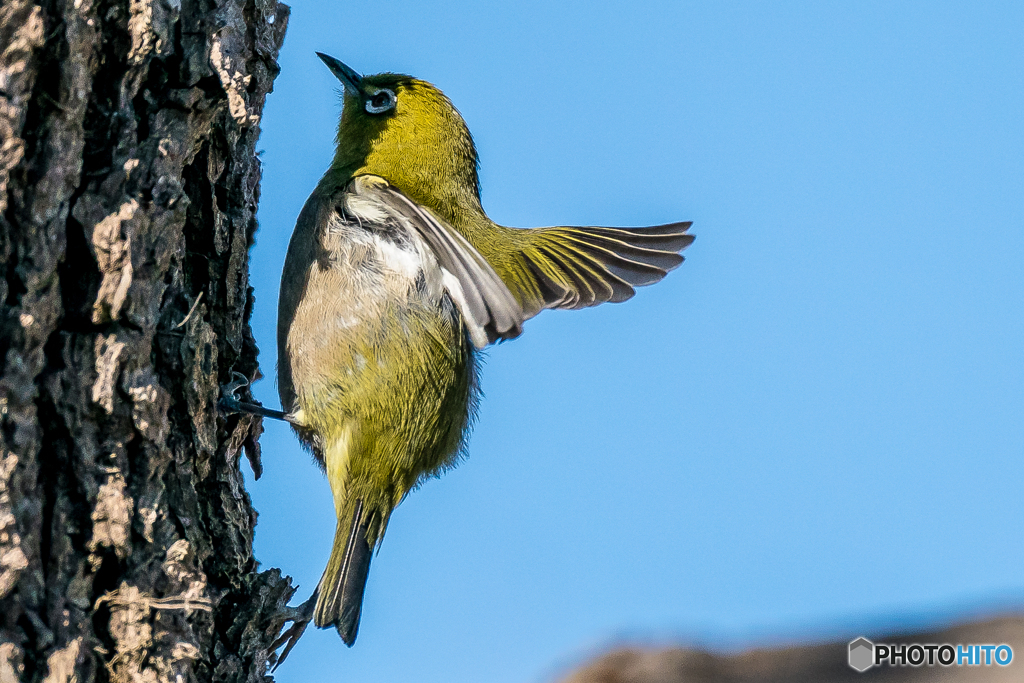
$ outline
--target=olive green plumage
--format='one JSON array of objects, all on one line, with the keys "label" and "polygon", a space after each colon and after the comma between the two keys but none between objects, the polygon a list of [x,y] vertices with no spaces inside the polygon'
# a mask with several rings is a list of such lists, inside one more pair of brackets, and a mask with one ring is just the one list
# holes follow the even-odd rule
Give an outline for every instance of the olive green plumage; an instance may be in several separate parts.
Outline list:
[{"label": "olive green plumage", "polygon": [[338,522],[332,555],[319,586],[314,621],[320,627],[334,625],[348,645],[355,640],[370,555],[382,537],[392,511],[416,484],[452,465],[460,454],[476,403],[476,350],[497,339],[518,337],[524,321],[545,308],[576,308],[631,298],[634,286],[654,283],[683,261],[678,252],[691,243],[687,222],[640,229],[589,227],[514,229],[493,224],[480,205],[476,150],[468,129],[452,103],[433,84],[393,73],[362,77],[333,58],[320,55],[345,87],[335,159],[302,210],[290,243],[282,282],[278,329],[280,394],[298,432],[325,470],[334,495]]}]

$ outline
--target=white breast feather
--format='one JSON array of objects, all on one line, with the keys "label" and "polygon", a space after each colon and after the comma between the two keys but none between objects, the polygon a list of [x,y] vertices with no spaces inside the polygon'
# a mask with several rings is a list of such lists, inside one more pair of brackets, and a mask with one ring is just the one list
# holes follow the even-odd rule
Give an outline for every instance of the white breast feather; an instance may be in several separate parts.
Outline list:
[{"label": "white breast feather", "polygon": [[[362,269],[353,277],[347,278],[349,285],[344,311],[335,317],[334,325],[341,329],[359,326],[363,321],[382,315],[382,301],[423,296],[433,305],[439,305],[446,289],[452,291],[453,299],[462,299],[462,291],[457,279],[441,268],[434,253],[403,215],[390,210],[386,204],[354,194],[346,194],[344,201],[344,218],[337,216],[329,223],[324,245],[332,254],[333,267],[351,268],[350,254],[368,249],[381,269]],[[404,231],[405,245],[400,245],[373,227],[389,224],[390,230],[399,225]],[[425,290],[417,294],[416,282],[423,275]],[[484,332],[474,330],[475,336]]]}]

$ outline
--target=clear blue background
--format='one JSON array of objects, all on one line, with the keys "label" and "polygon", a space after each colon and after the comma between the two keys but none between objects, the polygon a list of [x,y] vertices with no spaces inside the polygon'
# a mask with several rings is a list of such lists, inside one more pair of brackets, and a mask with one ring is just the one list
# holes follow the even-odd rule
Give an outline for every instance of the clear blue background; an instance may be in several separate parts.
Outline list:
[{"label": "clear blue background", "polygon": [[[614,642],[683,642],[726,648],[920,625],[1024,604],[1024,5],[1019,2],[595,3],[316,3],[297,0],[280,60],[282,71],[263,118],[264,181],[252,270],[257,299],[254,322],[265,373],[274,375],[277,287],[287,241],[303,201],[329,163],[339,103],[336,81],[313,54],[323,50],[363,73],[402,71],[438,84],[461,109],[480,147],[484,208],[504,225],[642,225],[691,219],[697,239],[681,268],[625,305],[543,314],[527,324],[524,337],[490,351],[483,376],[485,396],[467,463],[411,495],[396,513],[370,575],[359,641],[350,651],[332,631],[309,630],[277,676],[279,681],[545,682]],[[317,583],[335,531],[329,486],[286,427],[269,423],[263,440],[266,475],[249,487],[258,510],[257,557],[297,578],[302,600]],[[279,405],[272,378],[256,385],[263,403]]]}]

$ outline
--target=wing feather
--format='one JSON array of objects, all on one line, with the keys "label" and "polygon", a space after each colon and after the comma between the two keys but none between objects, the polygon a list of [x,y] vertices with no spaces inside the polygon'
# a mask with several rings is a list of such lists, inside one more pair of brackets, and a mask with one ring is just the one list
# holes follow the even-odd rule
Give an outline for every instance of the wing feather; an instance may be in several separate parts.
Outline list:
[{"label": "wing feather", "polygon": [[467,236],[378,176],[361,176],[353,180],[349,190],[372,199],[409,224],[437,258],[446,275],[445,286],[459,308],[474,344],[481,348],[496,340],[513,338],[521,334],[522,322],[546,308],[574,309],[627,300],[635,294],[635,287],[653,284],[684,262],[681,253],[695,238],[688,233],[690,221],[638,228],[599,227],[555,227],[528,229],[503,228],[487,221],[473,229],[471,243]]},{"label": "wing feather", "polygon": [[475,345],[480,349],[498,339],[516,338],[521,332],[524,313],[516,298],[488,262],[465,237],[431,212],[418,204],[383,179],[375,176],[360,176],[353,180],[350,191],[380,203],[392,213],[396,213],[410,225],[433,252],[443,270],[452,277],[444,279],[446,288],[459,308]]},{"label": "wing feather", "polygon": [[545,308],[582,308],[605,302],[622,302],[635,295],[634,287],[654,284],[684,261],[680,252],[692,243],[694,237],[688,233],[690,221],[640,228],[586,227],[554,227],[520,231],[517,249],[511,257],[502,261],[502,271],[506,281],[518,295],[527,319]]}]

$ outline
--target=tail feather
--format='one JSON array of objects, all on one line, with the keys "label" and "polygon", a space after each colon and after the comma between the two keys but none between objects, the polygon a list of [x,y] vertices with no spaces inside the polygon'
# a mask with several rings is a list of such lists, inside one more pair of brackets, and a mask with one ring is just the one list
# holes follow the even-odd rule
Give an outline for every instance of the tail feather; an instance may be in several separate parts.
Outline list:
[{"label": "tail feather", "polygon": [[346,538],[343,523],[339,518],[330,559],[319,584],[317,601],[314,612],[314,622],[317,627],[324,628],[334,625],[345,645],[353,646],[357,635],[363,597],[373,550],[367,540],[370,523],[369,514],[365,520],[362,514],[362,501],[357,501]]}]

